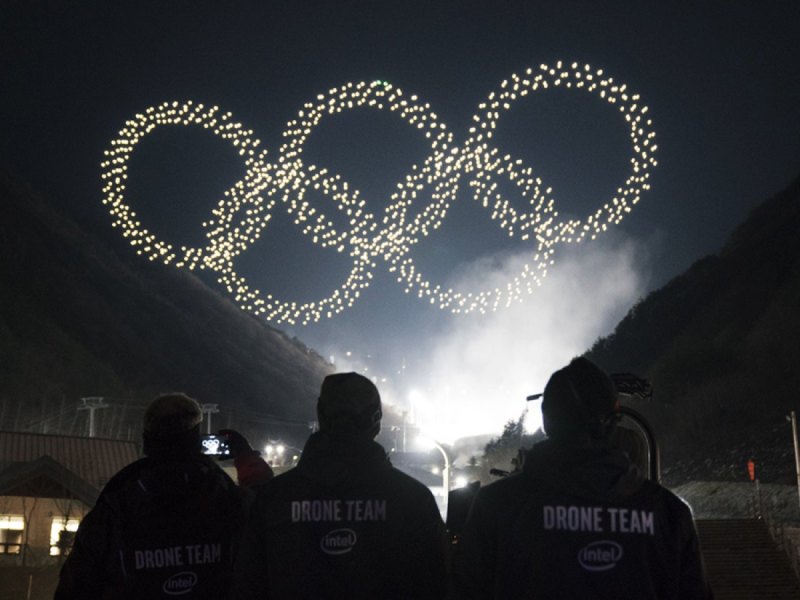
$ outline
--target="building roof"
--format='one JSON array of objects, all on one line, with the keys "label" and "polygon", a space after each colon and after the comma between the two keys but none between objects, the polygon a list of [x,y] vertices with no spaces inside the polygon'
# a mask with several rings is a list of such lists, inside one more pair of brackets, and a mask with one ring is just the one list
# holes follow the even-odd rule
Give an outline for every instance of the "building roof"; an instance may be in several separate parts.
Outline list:
[{"label": "building roof", "polygon": [[20,432],[8,432],[0,431],[0,473],[18,463],[29,463],[46,456],[51,458],[92,486],[99,489],[119,470],[138,459],[140,455],[136,443],[128,441]]},{"label": "building roof", "polygon": [[27,462],[17,462],[0,471],[0,496],[21,496],[43,498],[75,498],[90,506],[94,504],[100,492],[100,488],[90,484],[47,455],[33,461]]}]

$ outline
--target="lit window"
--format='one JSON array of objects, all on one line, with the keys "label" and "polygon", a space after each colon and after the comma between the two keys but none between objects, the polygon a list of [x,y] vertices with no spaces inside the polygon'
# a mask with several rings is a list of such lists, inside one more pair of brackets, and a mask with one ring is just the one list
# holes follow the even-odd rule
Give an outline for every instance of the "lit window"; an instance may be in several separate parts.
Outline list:
[{"label": "lit window", "polygon": [[24,517],[21,515],[0,515],[0,554],[21,554],[24,525]]},{"label": "lit window", "polygon": [[79,519],[75,518],[54,517],[51,524],[50,541],[50,556],[67,555],[72,546],[73,540],[79,524]]}]

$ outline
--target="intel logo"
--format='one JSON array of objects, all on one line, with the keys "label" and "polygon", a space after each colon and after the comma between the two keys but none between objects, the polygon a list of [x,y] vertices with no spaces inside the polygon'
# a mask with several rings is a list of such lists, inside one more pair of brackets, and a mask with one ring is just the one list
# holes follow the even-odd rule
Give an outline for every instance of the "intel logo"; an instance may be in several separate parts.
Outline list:
[{"label": "intel logo", "polygon": [[191,592],[198,580],[197,574],[195,572],[181,572],[173,575],[165,581],[162,587],[162,591],[168,595],[182,595]]},{"label": "intel logo", "polygon": [[357,542],[357,538],[356,534],[352,529],[346,528],[332,530],[324,536],[320,542],[320,547],[323,552],[330,555],[340,555],[350,552]]},{"label": "intel logo", "polygon": [[614,568],[623,555],[623,550],[621,545],[612,541],[605,540],[590,543],[581,549],[578,554],[578,561],[585,570],[592,571],[605,571]]}]

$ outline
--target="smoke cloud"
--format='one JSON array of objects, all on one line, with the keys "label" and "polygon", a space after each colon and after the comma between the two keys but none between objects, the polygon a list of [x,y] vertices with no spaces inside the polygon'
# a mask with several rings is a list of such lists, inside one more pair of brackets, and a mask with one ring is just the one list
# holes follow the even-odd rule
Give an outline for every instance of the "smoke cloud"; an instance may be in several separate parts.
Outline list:
[{"label": "smoke cloud", "polygon": [[[443,442],[451,442],[460,437],[490,433],[498,435],[507,421],[518,418],[528,406],[526,428],[532,432],[541,425],[539,403],[526,403],[526,396],[542,391],[550,374],[589,348],[598,337],[609,334],[643,292],[646,282],[647,260],[641,244],[607,236],[600,241],[558,248],[556,262],[540,288],[522,302],[494,313],[452,319],[448,330],[431,337],[429,349],[419,348],[428,358],[415,366],[411,380],[418,384],[407,392],[412,416],[425,434]],[[528,255],[521,254],[469,266],[454,287],[458,289],[485,289],[495,282],[507,281],[520,270]]]}]

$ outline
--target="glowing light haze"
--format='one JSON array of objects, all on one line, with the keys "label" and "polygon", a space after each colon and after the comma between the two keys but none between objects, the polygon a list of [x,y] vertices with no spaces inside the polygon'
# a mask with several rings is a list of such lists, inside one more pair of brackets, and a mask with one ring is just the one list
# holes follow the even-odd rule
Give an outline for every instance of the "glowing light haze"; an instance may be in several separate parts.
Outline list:
[{"label": "glowing light haze", "polygon": [[[518,418],[526,407],[525,396],[542,391],[550,374],[587,349],[599,336],[606,335],[644,292],[649,270],[645,250],[640,246],[610,237],[565,254],[538,293],[506,309],[478,319],[454,319],[450,330],[428,349],[428,372],[418,374],[418,384],[411,391],[412,411],[421,430],[442,442],[451,442],[461,437],[500,431],[507,421]],[[471,273],[477,280],[490,282],[502,280],[518,269],[525,256],[515,255],[508,258],[501,269],[482,273],[477,269]],[[542,424],[538,403],[533,402],[526,418],[526,429],[533,431]]]}]

